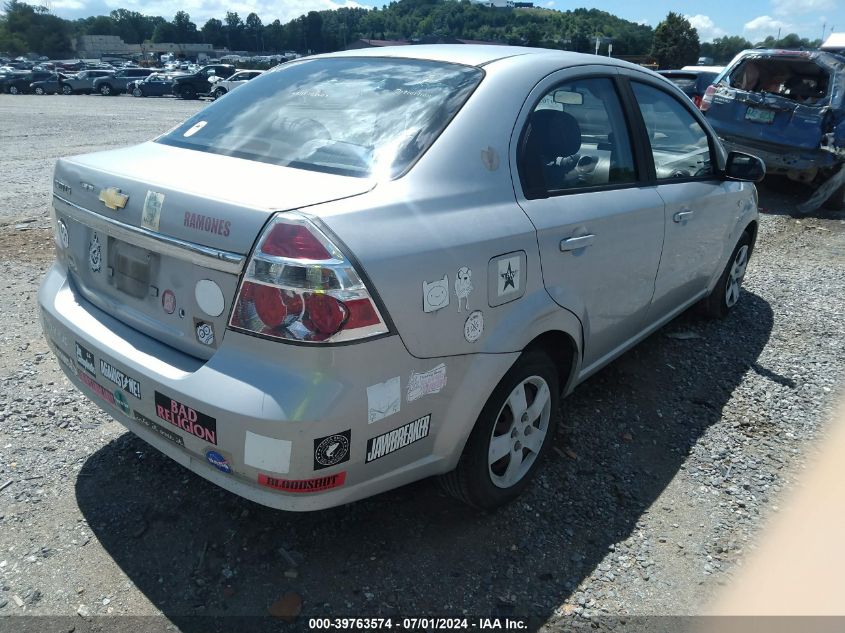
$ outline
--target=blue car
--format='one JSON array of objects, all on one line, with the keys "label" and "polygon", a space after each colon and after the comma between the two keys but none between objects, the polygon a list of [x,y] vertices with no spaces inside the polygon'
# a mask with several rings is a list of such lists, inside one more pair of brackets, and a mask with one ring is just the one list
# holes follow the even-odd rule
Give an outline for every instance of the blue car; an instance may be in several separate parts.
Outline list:
[{"label": "blue car", "polygon": [[749,50],[739,54],[706,90],[700,106],[728,149],[746,152],[760,157],[766,163],[767,173],[780,175],[812,187],[813,193],[809,200],[799,206],[799,211],[808,212],[823,206],[838,210],[845,209],[845,74],[845,56],[825,51]]},{"label": "blue car", "polygon": [[163,96],[172,94],[173,83],[171,79],[163,74],[155,73],[141,80],[130,82],[127,86],[127,91],[134,96],[137,97]]}]

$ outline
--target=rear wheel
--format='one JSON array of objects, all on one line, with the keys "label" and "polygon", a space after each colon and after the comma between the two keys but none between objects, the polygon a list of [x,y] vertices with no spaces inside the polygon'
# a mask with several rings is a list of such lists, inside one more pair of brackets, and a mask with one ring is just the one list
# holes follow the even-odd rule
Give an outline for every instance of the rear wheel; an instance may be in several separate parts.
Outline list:
[{"label": "rear wheel", "polygon": [[41,87],[39,86],[34,89],[35,94],[40,95],[44,95],[45,93],[44,89]]},{"label": "rear wheel", "polygon": [[483,408],[455,470],[441,477],[441,483],[445,490],[458,499],[475,507],[491,509],[512,501],[526,488],[534,474],[554,435],[552,424],[559,405],[559,378],[556,364],[541,350],[527,350],[517,361],[499,383]]},{"label": "rear wheel", "polygon": [[73,91],[70,85],[66,84],[62,86],[61,91],[63,95],[69,95],[73,94]]},{"label": "rear wheel", "polygon": [[142,97],[143,93],[141,89],[137,87],[134,87],[132,91],[132,95],[135,97]]},{"label": "rear wheel", "polygon": [[745,230],[736,246],[723,273],[713,290],[703,302],[703,307],[706,315],[712,318],[725,318],[738,302],[741,294],[741,285],[747,270],[748,261],[751,254],[751,237]]},{"label": "rear wheel", "polygon": [[189,85],[187,85],[181,88],[180,93],[181,98],[190,100],[197,98],[197,93],[194,87]]},{"label": "rear wheel", "polygon": [[15,86],[10,86],[9,91],[10,94],[16,95],[20,94],[20,90]]},{"label": "rear wheel", "polygon": [[99,91],[101,95],[106,96],[111,96],[113,93],[112,87],[108,84],[104,84],[100,86]]}]

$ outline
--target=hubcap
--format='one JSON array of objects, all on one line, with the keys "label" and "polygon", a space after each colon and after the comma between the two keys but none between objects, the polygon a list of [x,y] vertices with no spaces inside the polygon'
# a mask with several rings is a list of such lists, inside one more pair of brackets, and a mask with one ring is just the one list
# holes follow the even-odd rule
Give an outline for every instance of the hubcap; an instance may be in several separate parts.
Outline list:
[{"label": "hubcap", "polygon": [[743,245],[738,251],[733,261],[726,285],[726,303],[729,308],[734,306],[738,301],[740,294],[740,288],[746,272],[748,260],[748,253],[749,249],[748,245]]},{"label": "hubcap", "polygon": [[68,95],[71,93],[71,89],[70,86],[64,86],[62,90],[63,94]]},{"label": "hubcap", "polygon": [[500,410],[490,438],[488,457],[488,470],[492,483],[500,488],[509,488],[523,479],[538,456],[548,432],[551,414],[551,394],[547,382],[540,376],[531,376],[515,387]]},{"label": "hubcap", "polygon": [[16,94],[18,93],[18,89],[14,86],[10,88],[10,93],[12,94]]}]

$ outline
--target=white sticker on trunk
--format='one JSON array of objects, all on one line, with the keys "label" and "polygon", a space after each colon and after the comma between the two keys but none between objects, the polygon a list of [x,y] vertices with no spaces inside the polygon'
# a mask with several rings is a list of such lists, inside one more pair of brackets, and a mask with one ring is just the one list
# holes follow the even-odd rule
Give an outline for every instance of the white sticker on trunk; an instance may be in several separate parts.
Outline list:
[{"label": "white sticker on trunk", "polygon": [[89,264],[92,272],[97,273],[101,271],[102,265],[102,258],[101,245],[97,234],[95,231],[89,245]]},{"label": "white sticker on trunk", "polygon": [[480,338],[483,333],[484,326],[483,313],[480,311],[473,311],[465,321],[464,333],[465,339],[470,343],[474,343]]},{"label": "white sticker on trunk", "polygon": [[442,363],[427,372],[422,373],[412,372],[409,379],[407,390],[407,398],[408,402],[414,401],[426,395],[438,393],[446,386],[447,382],[446,365]]},{"label": "white sticker on trunk", "polygon": [[498,275],[497,296],[501,297],[508,294],[514,294],[520,292],[521,282],[521,272],[520,261],[521,259],[519,255],[497,260]]},{"label": "white sticker on trunk", "polygon": [[245,464],[260,470],[283,474],[289,473],[292,444],[290,441],[272,438],[246,431],[244,454],[244,460]]},{"label": "white sticker on trunk", "polygon": [[461,300],[463,299],[464,308],[469,312],[468,303],[468,298],[473,289],[472,281],[472,270],[468,267],[461,267],[457,272],[454,285],[455,291],[458,301],[458,312],[461,313]]},{"label": "white sticker on trunk", "polygon": [[141,221],[142,227],[157,232],[159,229],[160,217],[163,203],[165,198],[164,194],[148,190],[145,199],[142,212],[142,217]]},{"label": "white sticker on trunk", "polygon": [[367,389],[368,411],[368,423],[371,424],[382,419],[399,412],[401,405],[401,381],[399,375],[384,382],[369,386]]},{"label": "white sticker on trunk", "polygon": [[448,281],[448,276],[444,275],[443,279],[432,282],[423,281],[423,296],[424,312],[428,313],[436,311],[448,306],[450,301],[450,293]]}]

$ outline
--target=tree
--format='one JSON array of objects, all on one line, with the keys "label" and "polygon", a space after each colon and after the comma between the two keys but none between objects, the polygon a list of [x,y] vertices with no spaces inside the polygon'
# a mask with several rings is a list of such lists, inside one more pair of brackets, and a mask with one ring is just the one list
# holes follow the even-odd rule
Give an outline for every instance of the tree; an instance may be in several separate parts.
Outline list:
[{"label": "tree", "polygon": [[226,12],[225,25],[224,30],[228,47],[231,50],[240,49],[242,44],[243,37],[242,37],[244,25],[237,12]]},{"label": "tree", "polygon": [[198,34],[196,25],[191,21],[188,13],[180,10],[175,15],[172,23],[175,42],[180,43],[192,43],[198,41]]},{"label": "tree", "polygon": [[752,43],[741,36],[725,36],[720,38],[716,38],[710,43],[702,43],[700,49],[700,55],[713,58],[715,64],[726,64],[736,56],[741,51],[752,48]]},{"label": "tree", "polygon": [[201,30],[202,41],[216,47],[221,47],[227,44],[222,21],[211,17],[205,24]]},{"label": "tree", "polygon": [[651,52],[652,56],[656,58],[661,69],[672,68],[679,68],[685,65],[695,64],[699,56],[700,47],[698,33],[688,20],[681,15],[670,11],[665,19],[655,29]]},{"label": "tree", "polygon": [[247,17],[245,25],[250,41],[250,47],[254,46],[255,51],[263,50],[263,46],[261,44],[261,38],[263,29],[263,25],[261,19],[256,13],[252,12]]},{"label": "tree", "polygon": [[151,39],[153,43],[173,43],[177,41],[176,30],[172,23],[164,22],[157,25],[155,28]]}]

